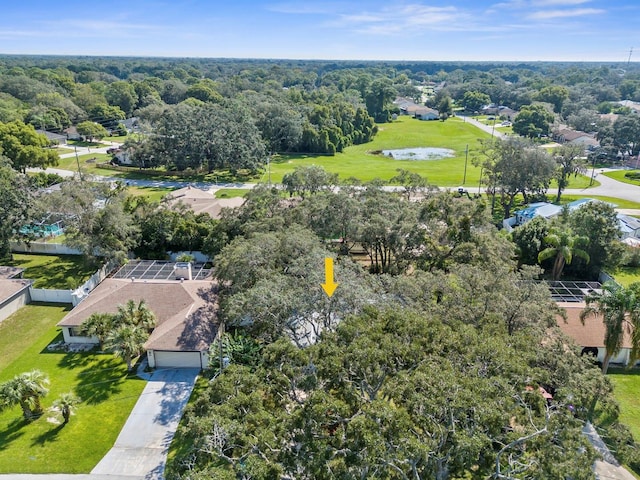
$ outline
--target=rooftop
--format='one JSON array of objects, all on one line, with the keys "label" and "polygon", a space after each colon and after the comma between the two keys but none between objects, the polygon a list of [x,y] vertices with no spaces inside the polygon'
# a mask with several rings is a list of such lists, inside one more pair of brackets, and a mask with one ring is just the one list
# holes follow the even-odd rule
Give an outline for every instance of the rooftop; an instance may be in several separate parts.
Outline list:
[{"label": "rooftop", "polygon": [[[600,348],[604,347],[605,327],[601,317],[590,317],[585,320],[584,326],[580,319],[580,313],[585,307],[585,303],[558,303],[558,306],[564,309],[567,315],[566,321],[560,317],[557,320],[559,328],[579,345],[583,347],[596,347]],[[629,333],[625,331],[622,348],[631,348],[631,341]]]},{"label": "rooftop", "polygon": [[71,327],[78,327],[93,313],[116,313],[119,306],[130,300],[137,302],[144,300],[156,317],[156,326],[145,345],[147,349],[178,351],[197,351],[206,350],[215,337],[217,329],[215,296],[212,291],[213,281],[198,280],[186,281],[130,280],[114,278],[107,278],[94,291],[59,322],[58,326]]}]

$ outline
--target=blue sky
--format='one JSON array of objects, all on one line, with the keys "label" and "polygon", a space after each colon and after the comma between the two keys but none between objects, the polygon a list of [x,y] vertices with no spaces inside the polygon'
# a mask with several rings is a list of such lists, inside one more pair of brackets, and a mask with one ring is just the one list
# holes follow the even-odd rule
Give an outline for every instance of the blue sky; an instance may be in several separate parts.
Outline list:
[{"label": "blue sky", "polygon": [[47,0],[4,1],[0,18],[0,53],[208,57],[315,59],[416,60],[494,60],[517,61],[550,60],[627,62],[630,48],[637,46],[631,61],[640,60],[640,0],[464,0],[445,2],[428,0],[308,1],[216,0],[131,0],[51,2]]}]

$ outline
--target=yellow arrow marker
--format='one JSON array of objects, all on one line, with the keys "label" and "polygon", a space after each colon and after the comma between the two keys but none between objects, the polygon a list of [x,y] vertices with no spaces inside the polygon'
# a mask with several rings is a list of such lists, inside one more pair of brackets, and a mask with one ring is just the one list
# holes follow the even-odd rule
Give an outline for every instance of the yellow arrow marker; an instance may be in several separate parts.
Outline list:
[{"label": "yellow arrow marker", "polygon": [[328,297],[331,297],[339,284],[334,282],[333,258],[327,257],[325,259],[325,283],[321,284],[322,287]]}]

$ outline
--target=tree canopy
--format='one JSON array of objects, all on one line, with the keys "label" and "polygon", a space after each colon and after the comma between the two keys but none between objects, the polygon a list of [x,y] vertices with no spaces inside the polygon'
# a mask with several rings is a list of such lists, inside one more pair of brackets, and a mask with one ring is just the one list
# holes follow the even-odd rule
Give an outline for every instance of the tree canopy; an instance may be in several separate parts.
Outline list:
[{"label": "tree canopy", "polygon": [[37,167],[44,168],[57,165],[58,161],[58,156],[56,152],[46,148],[50,145],[48,139],[42,134],[38,134],[32,125],[26,124],[19,120],[5,123],[0,123],[0,154],[9,160],[13,168],[25,174],[27,167]]}]

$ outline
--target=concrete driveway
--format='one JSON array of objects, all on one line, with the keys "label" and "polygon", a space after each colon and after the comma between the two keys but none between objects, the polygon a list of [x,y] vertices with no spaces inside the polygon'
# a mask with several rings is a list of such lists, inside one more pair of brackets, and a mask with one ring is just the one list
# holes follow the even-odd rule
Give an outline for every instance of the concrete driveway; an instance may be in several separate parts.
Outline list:
[{"label": "concrete driveway", "polygon": [[195,369],[162,369],[154,372],[124,426],[113,447],[93,469],[90,475],[111,475],[159,479],[163,479],[168,449],[193,388],[199,371]]}]

